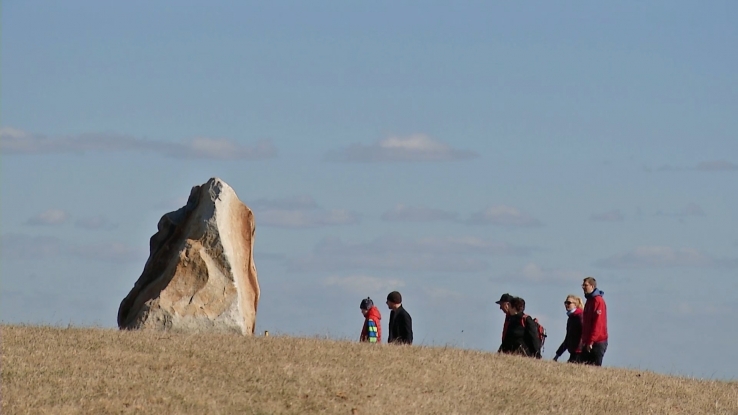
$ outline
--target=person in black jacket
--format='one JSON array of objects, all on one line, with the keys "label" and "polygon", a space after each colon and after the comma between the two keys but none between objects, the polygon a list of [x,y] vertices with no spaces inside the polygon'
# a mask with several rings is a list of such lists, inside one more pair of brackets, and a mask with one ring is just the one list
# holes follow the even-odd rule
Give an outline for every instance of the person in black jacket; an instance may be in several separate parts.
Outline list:
[{"label": "person in black jacket", "polygon": [[400,293],[396,291],[394,291],[388,294],[386,303],[391,311],[389,321],[388,343],[403,344],[412,344],[413,340],[412,321],[411,317],[407,311],[402,307],[402,297]]},{"label": "person in black jacket", "polygon": [[510,304],[506,313],[505,331],[499,352],[509,354],[516,354],[533,357],[540,357],[541,343],[538,334],[538,325],[534,322],[532,317],[528,316],[523,313],[524,307],[524,301],[518,297],[510,299]]},{"label": "person in black jacket", "polygon": [[[516,297],[513,296],[508,293],[503,293],[499,300],[494,303],[499,304],[499,309],[505,316],[502,332],[502,339],[504,340],[510,318],[508,314],[509,309],[510,305],[510,301]],[[500,347],[497,352],[501,352],[501,345]]]},{"label": "person in black jacket", "polygon": [[570,356],[568,362],[573,363],[577,363],[581,362],[581,342],[583,318],[583,311],[584,305],[582,299],[575,295],[571,294],[567,296],[564,305],[568,316],[565,339],[557,350],[553,360],[558,361],[565,351],[568,351]]}]

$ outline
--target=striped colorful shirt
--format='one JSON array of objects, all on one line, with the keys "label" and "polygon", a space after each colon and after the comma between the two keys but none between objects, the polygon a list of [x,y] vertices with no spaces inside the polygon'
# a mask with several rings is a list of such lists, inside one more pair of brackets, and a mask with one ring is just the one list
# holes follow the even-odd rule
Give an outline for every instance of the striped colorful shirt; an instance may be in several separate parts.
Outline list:
[{"label": "striped colorful shirt", "polygon": [[368,342],[372,343],[376,343],[378,340],[378,335],[377,326],[374,320],[370,319],[368,319],[366,323],[367,325],[367,332]]},{"label": "striped colorful shirt", "polygon": [[361,342],[377,343],[381,342],[381,316],[376,306],[372,306],[367,312],[360,338]]}]

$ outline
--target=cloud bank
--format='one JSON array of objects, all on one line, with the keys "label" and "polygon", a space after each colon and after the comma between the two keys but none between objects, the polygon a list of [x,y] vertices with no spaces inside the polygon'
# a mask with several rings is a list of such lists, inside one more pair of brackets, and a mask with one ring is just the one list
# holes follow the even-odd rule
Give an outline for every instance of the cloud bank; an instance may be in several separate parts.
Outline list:
[{"label": "cloud bank", "polygon": [[[702,161],[693,166],[685,166],[663,165],[657,168],[656,171],[663,172],[688,171],[713,172],[738,171],[738,164],[725,160],[712,160],[710,161]],[[646,170],[650,172],[650,169]]]},{"label": "cloud bank", "polygon": [[317,208],[318,205],[312,197],[308,195],[298,195],[294,196],[271,199],[258,199],[248,203],[251,208],[257,210],[264,210],[273,209],[282,210],[305,209],[310,209]]},{"label": "cloud bank", "polygon": [[328,161],[373,163],[374,162],[417,162],[450,161],[470,159],[480,157],[476,152],[456,149],[447,144],[429,137],[424,134],[415,134],[405,137],[392,136],[369,145],[358,143],[328,154],[324,158]]},{"label": "cloud bank", "polygon": [[624,220],[624,216],[619,209],[597,214],[592,214],[589,219],[593,221],[606,222],[619,222]]},{"label": "cloud bank", "polygon": [[487,269],[489,265],[486,261],[475,257],[476,255],[495,256],[527,256],[533,249],[474,237],[451,237],[414,239],[395,237],[382,237],[366,243],[346,243],[338,238],[325,238],[316,245],[310,256],[287,259],[287,269],[294,272],[323,272],[365,270],[430,271],[441,272],[475,272]]},{"label": "cloud bank", "polygon": [[342,209],[325,209],[319,206],[312,197],[305,195],[273,199],[260,199],[247,203],[253,210],[258,225],[287,228],[312,228],[329,226],[352,225],[360,222],[360,217],[358,213]]},{"label": "cloud bank", "polygon": [[147,249],[143,248],[132,247],[118,242],[105,242],[82,245],[68,243],[58,238],[50,236],[34,236],[22,234],[5,234],[0,237],[0,253],[5,260],[42,260],[62,256],[79,258],[96,261],[112,263],[124,263],[140,261],[144,262],[148,255]]},{"label": "cloud bank", "polygon": [[38,226],[55,226],[60,225],[66,223],[70,216],[66,211],[59,209],[49,209],[30,218],[25,222],[27,225]]},{"label": "cloud bank", "polygon": [[277,150],[270,140],[262,140],[250,145],[244,145],[233,140],[202,137],[198,137],[180,142],[173,142],[158,140],[141,139],[125,135],[105,133],[91,133],[65,137],[51,138],[26,132],[21,130],[5,127],[0,130],[0,152],[7,154],[79,154],[90,152],[99,152],[103,153],[126,152],[151,153],[179,159],[244,160],[257,160],[277,157]]},{"label": "cloud bank", "polygon": [[507,276],[517,279],[522,279],[529,282],[536,283],[542,283],[555,282],[568,283],[581,282],[587,275],[580,271],[555,268],[544,268],[534,263],[528,263],[520,270]]},{"label": "cloud bank", "polygon": [[258,222],[261,226],[267,226],[287,228],[311,228],[329,226],[350,225],[359,223],[360,221],[358,214],[347,210],[335,210],[270,210],[258,212],[256,218]]},{"label": "cloud bank", "polygon": [[675,212],[666,212],[660,211],[656,212],[655,216],[669,216],[676,217],[701,216],[705,216],[705,212],[700,206],[695,203],[689,203],[686,207]]},{"label": "cloud bank", "polygon": [[517,208],[505,205],[498,205],[489,207],[482,211],[473,213],[466,222],[472,225],[495,225],[509,227],[532,227],[541,226],[541,222],[533,217],[529,214]]},{"label": "cloud bank", "polygon": [[458,215],[457,213],[443,210],[424,207],[416,207],[399,204],[393,208],[385,212],[381,215],[381,219],[385,221],[410,222],[421,222],[444,221],[452,221],[456,219]]},{"label": "cloud bank", "polygon": [[93,216],[89,217],[81,218],[75,221],[75,226],[82,229],[91,230],[108,230],[116,228],[117,224],[112,223],[111,221],[106,218],[102,216]]},{"label": "cloud bank", "polygon": [[346,277],[333,276],[323,279],[323,285],[328,286],[335,286],[362,296],[369,292],[376,292],[393,291],[405,286],[403,280],[382,278],[364,275],[351,275]]},{"label": "cloud bank", "polygon": [[602,268],[624,269],[668,268],[673,267],[734,267],[738,266],[738,261],[733,259],[716,259],[696,249],[690,248],[674,248],[666,246],[642,246],[627,252],[616,254],[598,261],[594,264]]}]

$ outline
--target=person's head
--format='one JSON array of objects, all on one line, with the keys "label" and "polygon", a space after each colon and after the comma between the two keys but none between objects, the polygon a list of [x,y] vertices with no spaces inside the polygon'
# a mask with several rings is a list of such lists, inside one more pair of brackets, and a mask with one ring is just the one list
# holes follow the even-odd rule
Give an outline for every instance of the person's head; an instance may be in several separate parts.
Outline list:
[{"label": "person's head", "polygon": [[596,279],[592,277],[587,277],[583,279],[582,288],[585,295],[590,294],[594,291],[597,287]]},{"label": "person's head", "polygon": [[525,303],[524,299],[517,297],[515,297],[510,300],[509,307],[507,313],[509,315],[515,315],[525,311]]},{"label": "person's head", "polygon": [[366,316],[369,310],[374,306],[373,302],[370,297],[366,297],[368,298],[362,300],[360,304],[360,309],[363,315]]},{"label": "person's head", "polygon": [[566,298],[564,304],[565,307],[567,311],[572,311],[578,308],[583,310],[584,306],[583,302],[581,298],[573,294],[569,294]]},{"label": "person's head", "polygon": [[503,313],[507,314],[510,306],[510,302],[514,297],[507,293],[503,293],[499,300],[494,303],[499,304],[499,308]]},{"label": "person's head", "polygon": [[397,291],[392,291],[394,292],[389,293],[387,297],[387,302],[386,300],[387,305],[390,310],[394,310],[400,307],[402,303],[402,298],[401,294]]}]

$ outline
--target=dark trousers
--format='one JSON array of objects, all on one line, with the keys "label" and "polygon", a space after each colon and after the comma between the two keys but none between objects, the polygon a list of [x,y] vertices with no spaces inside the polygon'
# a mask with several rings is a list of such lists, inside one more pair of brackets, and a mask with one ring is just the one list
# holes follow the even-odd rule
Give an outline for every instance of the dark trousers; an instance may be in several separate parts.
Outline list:
[{"label": "dark trousers", "polygon": [[601,366],[603,361],[604,355],[606,351],[608,345],[607,341],[593,343],[591,351],[582,350],[580,363],[582,363],[590,365]]},{"label": "dark trousers", "polygon": [[581,363],[581,357],[582,353],[570,353],[569,360],[568,358],[568,363]]}]

